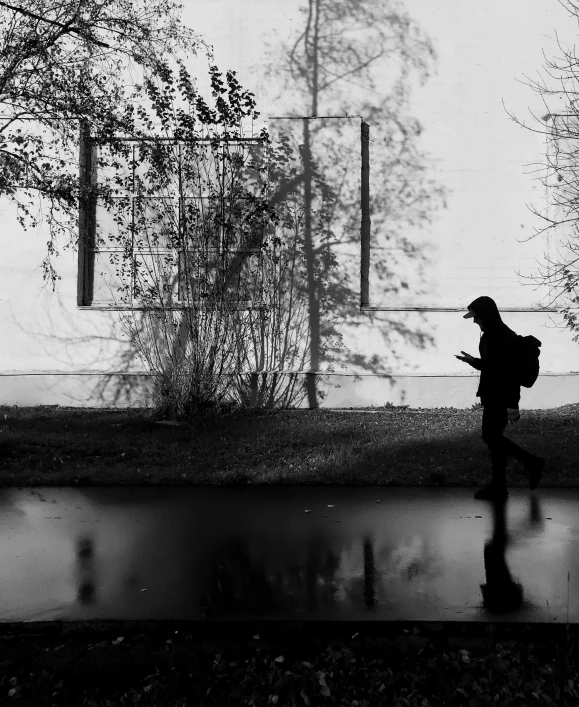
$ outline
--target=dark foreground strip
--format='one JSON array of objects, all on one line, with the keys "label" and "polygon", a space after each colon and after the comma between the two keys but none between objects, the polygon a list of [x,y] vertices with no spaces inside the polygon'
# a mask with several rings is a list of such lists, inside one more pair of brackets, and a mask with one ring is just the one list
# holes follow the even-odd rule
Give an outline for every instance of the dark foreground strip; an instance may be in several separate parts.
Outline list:
[{"label": "dark foreground strip", "polygon": [[476,707],[480,705],[578,705],[575,639],[577,625],[506,623],[328,622],[220,621],[95,621],[83,622],[0,623],[0,705],[102,707],[137,704],[149,707],[188,705],[246,705],[372,707],[377,704],[410,707]]}]

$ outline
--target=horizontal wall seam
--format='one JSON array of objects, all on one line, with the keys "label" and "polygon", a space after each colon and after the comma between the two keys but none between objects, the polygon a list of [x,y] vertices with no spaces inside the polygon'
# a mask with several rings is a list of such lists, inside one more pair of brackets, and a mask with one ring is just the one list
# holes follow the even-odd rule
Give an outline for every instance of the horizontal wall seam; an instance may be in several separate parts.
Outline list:
[{"label": "horizontal wall seam", "polygon": [[[468,307],[419,307],[415,306],[402,307],[404,306],[395,307],[383,305],[360,305],[359,310],[363,312],[368,311],[409,312],[441,312],[452,313],[465,312]],[[570,306],[565,308],[561,307],[533,308],[526,308],[522,307],[518,308],[504,307],[500,307],[500,313],[559,313],[568,310],[573,311],[579,309],[579,306]]]},{"label": "horizontal wall seam", "polygon": [[[252,371],[242,372],[241,375],[267,375],[276,373],[280,374],[332,376],[351,377],[387,377],[402,378],[407,377],[430,378],[476,378],[480,374],[440,373],[363,373],[317,371],[297,370],[299,371],[274,370],[270,371]],[[50,376],[151,376],[155,374],[145,371],[62,371],[0,371],[0,377]],[[579,371],[568,371],[566,372],[541,372],[538,377],[552,376],[574,376],[579,375]],[[222,375],[240,375],[236,373],[225,373]]]}]

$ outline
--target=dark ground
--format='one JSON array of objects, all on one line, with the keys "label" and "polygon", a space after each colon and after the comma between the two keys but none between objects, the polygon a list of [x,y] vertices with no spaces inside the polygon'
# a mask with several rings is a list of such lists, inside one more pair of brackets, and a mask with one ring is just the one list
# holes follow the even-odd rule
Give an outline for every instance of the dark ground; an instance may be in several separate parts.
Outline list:
[{"label": "dark ground", "polygon": [[[575,626],[519,624],[396,624],[392,623],[260,624],[88,623],[0,624],[0,705],[72,705],[80,707],[114,705],[287,705],[392,706],[579,705]],[[150,411],[0,408],[0,486],[101,484],[344,483],[398,485],[479,485],[488,479],[488,452],[480,439],[480,410],[386,410],[375,414],[321,411],[271,412],[189,422],[177,427],[158,425]],[[579,486],[578,405],[542,411],[523,411],[521,424],[506,429],[512,440],[549,459],[542,486]],[[508,485],[523,486],[529,482],[520,469],[512,468]]]},{"label": "dark ground", "polygon": [[577,705],[575,628],[555,625],[359,623],[298,624],[236,624],[206,625],[166,622],[100,622],[67,624],[58,622],[45,624],[4,624],[0,626],[0,693],[9,705],[268,705],[449,705]]}]

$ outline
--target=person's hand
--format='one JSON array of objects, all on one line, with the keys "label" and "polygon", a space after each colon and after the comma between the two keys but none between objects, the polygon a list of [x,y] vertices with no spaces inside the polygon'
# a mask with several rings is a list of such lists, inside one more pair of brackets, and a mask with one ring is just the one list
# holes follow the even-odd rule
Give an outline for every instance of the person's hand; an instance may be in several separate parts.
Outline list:
[{"label": "person's hand", "polygon": [[513,409],[509,408],[507,409],[508,421],[509,421],[513,423],[519,421],[520,417],[520,414],[519,409]]},{"label": "person's hand", "polygon": [[460,360],[468,363],[472,365],[472,360],[473,362],[476,358],[467,353],[463,351],[460,352],[464,355],[462,356],[456,356],[456,358]]}]

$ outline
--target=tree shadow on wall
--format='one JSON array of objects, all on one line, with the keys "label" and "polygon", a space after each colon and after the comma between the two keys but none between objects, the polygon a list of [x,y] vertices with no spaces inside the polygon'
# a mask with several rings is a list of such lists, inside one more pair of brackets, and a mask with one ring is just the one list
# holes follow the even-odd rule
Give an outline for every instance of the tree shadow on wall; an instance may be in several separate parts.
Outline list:
[{"label": "tree shadow on wall", "polygon": [[[427,175],[432,164],[418,145],[423,125],[408,113],[413,80],[426,81],[436,58],[432,44],[399,2],[307,0],[300,9],[301,21],[290,42],[272,42],[264,65],[268,85],[282,89],[273,100],[277,112],[296,118],[307,115],[311,120],[285,121],[284,131],[291,136],[295,154],[300,153],[305,182],[293,196],[295,213],[303,213],[301,230],[306,264],[305,293],[308,303],[308,344],[312,371],[337,365],[350,371],[387,374],[401,358],[398,347],[400,341],[422,348],[435,343],[433,337],[420,327],[413,327],[394,315],[379,320],[360,310],[360,143],[351,138],[355,120],[324,119],[318,116],[360,115],[370,126],[370,213],[372,225],[372,290],[384,304],[390,300],[393,304],[410,289],[407,279],[413,278],[413,299],[428,292],[419,288],[428,262],[424,249],[406,235],[429,226],[437,209],[445,206],[446,190]],[[369,322],[380,333],[387,356],[361,352],[343,345],[343,332],[352,337],[363,336]],[[317,407],[316,389],[308,387],[308,407]]]},{"label": "tree shadow on wall", "polygon": [[[84,373],[81,377],[90,381],[77,393],[59,391],[59,383],[43,383],[43,388],[49,391],[54,390],[56,396],[66,398],[72,404],[86,404],[88,398],[101,406],[120,407],[141,407],[147,405],[151,397],[151,387],[149,377],[126,335],[115,320],[101,312],[90,312],[86,314],[71,310],[64,305],[61,296],[50,297],[50,305],[31,327],[26,326],[12,313],[12,324],[38,342],[44,349],[46,357],[62,366],[57,370],[69,371],[72,376],[79,367],[79,360]],[[90,371],[96,371],[93,376],[85,374]]]},{"label": "tree shadow on wall", "polygon": [[[394,303],[412,287],[413,299],[428,293],[419,286],[429,262],[424,248],[407,235],[429,226],[438,208],[445,206],[445,189],[428,176],[431,163],[418,144],[423,125],[408,113],[413,81],[426,81],[435,62],[435,49],[399,1],[307,0],[300,9],[300,22],[291,44],[272,42],[259,70],[271,85],[281,88],[283,99],[276,102],[292,120],[270,121],[271,142],[267,157],[270,196],[280,215],[272,237],[279,240],[283,268],[276,262],[275,283],[267,317],[260,311],[250,329],[256,334],[243,363],[244,373],[232,376],[232,397],[240,402],[266,407],[318,406],[324,394],[318,387],[319,376],[339,369],[354,373],[376,373],[394,382],[389,371],[402,360],[401,346],[407,344],[423,349],[436,343],[425,326],[408,324],[407,319],[385,313],[380,317],[360,311],[360,118],[324,119],[323,115],[362,115],[371,128],[370,149],[373,292]],[[133,375],[142,366],[136,349],[115,320],[93,335],[111,352],[110,374],[100,377],[91,396],[102,404],[122,405],[142,398],[146,381]],[[370,328],[379,333],[383,355],[357,347]],[[75,360],[74,347],[87,344],[90,336],[68,335],[69,364]],[[147,314],[134,313],[134,332],[145,331]],[[279,372],[308,372],[303,386],[296,377]],[[253,380],[253,389],[247,371],[268,371]]]}]

